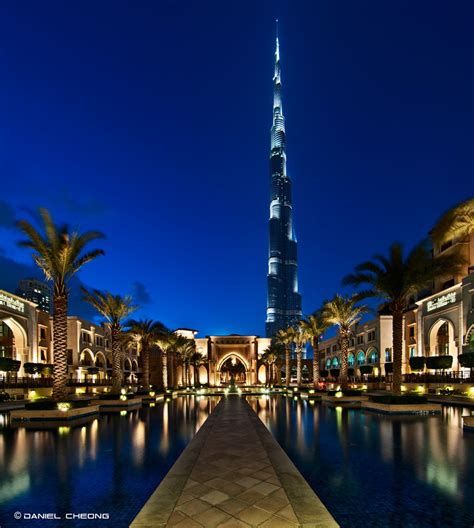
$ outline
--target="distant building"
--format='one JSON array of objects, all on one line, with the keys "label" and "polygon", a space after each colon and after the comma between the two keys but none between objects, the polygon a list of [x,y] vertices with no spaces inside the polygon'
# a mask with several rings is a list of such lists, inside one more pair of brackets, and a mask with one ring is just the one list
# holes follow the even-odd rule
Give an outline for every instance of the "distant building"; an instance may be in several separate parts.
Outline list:
[{"label": "distant building", "polygon": [[281,87],[281,77],[279,41],[276,37],[275,66],[273,81],[273,122],[271,130],[270,172],[269,243],[267,285],[266,337],[272,337],[280,329],[293,325],[302,318],[301,296],[298,289],[297,260],[297,242],[293,222],[291,182],[286,170],[286,145],[285,124],[282,106]]},{"label": "distant building", "polygon": [[52,305],[52,291],[48,284],[36,279],[28,278],[20,281],[19,286],[16,292],[21,297],[37,304],[39,309],[47,313],[51,313]]}]

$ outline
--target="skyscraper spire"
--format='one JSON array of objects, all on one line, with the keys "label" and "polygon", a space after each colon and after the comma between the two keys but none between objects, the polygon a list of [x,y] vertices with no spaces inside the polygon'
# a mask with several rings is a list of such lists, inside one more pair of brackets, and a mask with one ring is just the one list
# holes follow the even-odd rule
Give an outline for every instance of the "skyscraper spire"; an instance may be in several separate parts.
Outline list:
[{"label": "skyscraper spire", "polygon": [[294,234],[292,212],[291,181],[286,172],[286,142],[285,125],[282,104],[282,91],[280,57],[280,52],[277,20],[276,34],[275,65],[273,80],[273,121],[271,131],[270,171],[270,208],[269,231],[269,250],[267,284],[268,288],[267,301],[266,335],[270,338],[279,330],[295,323],[302,317],[301,304],[301,296],[298,291],[297,264],[297,242]]}]

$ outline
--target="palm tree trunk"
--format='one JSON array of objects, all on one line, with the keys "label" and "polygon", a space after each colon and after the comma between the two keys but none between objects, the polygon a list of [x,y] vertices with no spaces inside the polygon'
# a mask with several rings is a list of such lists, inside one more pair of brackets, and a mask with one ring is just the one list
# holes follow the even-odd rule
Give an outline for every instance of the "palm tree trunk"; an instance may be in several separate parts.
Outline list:
[{"label": "palm tree trunk", "polygon": [[341,360],[340,373],[339,377],[341,389],[343,391],[347,389],[348,385],[348,356],[349,340],[348,335],[344,333],[340,335],[341,345]]},{"label": "palm tree trunk", "polygon": [[290,350],[289,346],[286,346],[285,351],[285,366],[286,372],[285,383],[286,387],[289,387],[291,373],[290,370]]},{"label": "palm tree trunk", "polygon": [[200,366],[196,363],[194,365],[195,381],[195,385],[200,386],[200,374],[199,370]]},{"label": "palm tree trunk", "polygon": [[392,324],[393,352],[393,382],[392,391],[394,395],[401,395],[402,375],[403,340],[403,310],[393,310],[392,314],[393,318]]},{"label": "palm tree trunk", "polygon": [[319,383],[319,336],[315,336],[314,338],[313,336],[313,344],[312,342],[313,350],[313,384],[315,388],[317,388]]},{"label": "palm tree trunk", "polygon": [[60,401],[66,398],[67,394],[67,321],[68,299],[67,294],[54,296],[53,331],[53,351],[54,361],[53,384],[52,397],[54,401]]},{"label": "palm tree trunk", "polygon": [[111,331],[112,359],[112,394],[118,394],[121,392],[122,384],[122,354],[121,345],[119,337],[119,330],[116,326],[112,325]]},{"label": "palm tree trunk", "polygon": [[142,383],[145,389],[148,389],[150,384],[149,370],[149,366],[150,352],[148,346],[143,346],[142,351]]},{"label": "palm tree trunk", "polygon": [[162,351],[162,373],[163,381],[162,379],[164,391],[165,390],[167,390],[168,384],[168,378],[167,357],[167,353],[166,351]]},{"label": "palm tree trunk", "polygon": [[302,366],[301,364],[302,360],[302,347],[298,345],[297,348],[296,352],[297,360],[297,386],[300,386],[301,382]]}]

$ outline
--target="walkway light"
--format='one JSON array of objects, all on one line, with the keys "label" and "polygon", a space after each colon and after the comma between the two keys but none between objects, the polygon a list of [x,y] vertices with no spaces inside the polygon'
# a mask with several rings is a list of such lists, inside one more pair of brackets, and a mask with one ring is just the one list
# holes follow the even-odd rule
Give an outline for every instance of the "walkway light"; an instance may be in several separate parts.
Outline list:
[{"label": "walkway light", "polygon": [[57,405],[58,410],[62,412],[67,412],[71,407],[71,403],[67,402],[59,402]]}]

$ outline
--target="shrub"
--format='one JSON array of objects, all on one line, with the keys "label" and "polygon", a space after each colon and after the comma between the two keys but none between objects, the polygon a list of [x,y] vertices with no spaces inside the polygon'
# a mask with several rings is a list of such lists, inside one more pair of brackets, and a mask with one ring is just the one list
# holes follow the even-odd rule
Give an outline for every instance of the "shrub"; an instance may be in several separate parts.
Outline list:
[{"label": "shrub", "polygon": [[41,365],[38,363],[36,363],[29,362],[24,364],[24,370],[26,374],[34,375],[35,374],[39,374]]},{"label": "shrub", "polygon": [[320,370],[319,375],[320,373],[320,377],[325,378],[327,378],[329,374],[328,370],[324,369],[322,370]]},{"label": "shrub", "polygon": [[358,368],[360,368],[361,375],[372,374],[373,370],[373,366],[371,365],[362,365]]},{"label": "shrub", "polygon": [[54,371],[54,365],[52,364],[41,364],[41,372],[40,370],[41,375],[48,376],[52,376]]},{"label": "shrub", "polygon": [[340,370],[339,368],[331,368],[329,372],[330,372],[331,377],[336,378],[340,377],[339,376]]},{"label": "shrub", "polygon": [[21,363],[20,361],[14,360],[13,359],[4,357],[0,357],[0,371],[7,372],[16,372],[20,369]]},{"label": "shrub", "polygon": [[424,369],[426,362],[426,358],[423,356],[414,356],[409,359],[409,363],[411,371],[421,371]]},{"label": "shrub", "polygon": [[4,392],[2,393],[0,393],[0,402],[4,402],[10,400],[10,395],[8,393]]},{"label": "shrub", "polygon": [[416,394],[404,394],[400,396],[390,394],[385,395],[374,395],[369,397],[369,401],[376,403],[391,404],[402,405],[419,404],[427,402],[427,398],[424,396]]},{"label": "shrub", "polygon": [[428,369],[437,370],[442,370],[451,368],[453,361],[453,357],[449,355],[442,355],[440,356],[431,356],[426,359],[426,365]]},{"label": "shrub", "polygon": [[393,364],[392,362],[388,362],[387,364],[386,362],[384,366],[385,370],[385,374],[387,375],[393,373]]},{"label": "shrub", "polygon": [[461,354],[458,357],[459,362],[461,366],[467,368],[474,369],[474,352],[469,352]]},{"label": "shrub", "polygon": [[[25,404],[25,409],[30,410],[57,410],[58,406],[57,402],[49,398],[40,398],[33,401]],[[67,403],[69,403],[71,409],[81,408],[89,406],[89,401],[79,400],[68,400]]]}]

